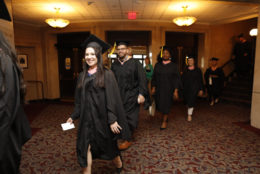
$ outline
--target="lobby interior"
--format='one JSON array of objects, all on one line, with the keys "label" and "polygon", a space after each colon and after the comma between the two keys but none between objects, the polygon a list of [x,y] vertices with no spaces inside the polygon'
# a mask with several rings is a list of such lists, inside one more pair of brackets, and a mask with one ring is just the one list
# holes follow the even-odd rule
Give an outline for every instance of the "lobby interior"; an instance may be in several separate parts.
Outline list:
[{"label": "lobby interior", "polygon": [[[116,40],[130,40],[134,55],[143,63],[143,59],[148,56],[154,67],[161,46],[170,45],[174,52],[180,71],[185,67],[185,56],[192,53],[196,55],[197,65],[204,73],[209,66],[211,57],[219,57],[219,66],[223,67],[226,78],[226,84],[238,85],[236,79],[233,75],[234,65],[231,60],[232,52],[237,36],[242,33],[252,46],[252,54],[254,58],[252,74],[247,91],[251,97],[246,102],[233,98],[240,98],[234,95],[232,99],[224,99],[217,105],[211,108],[204,97],[199,100],[192,123],[187,123],[186,118],[185,108],[181,102],[176,102],[173,107],[168,130],[161,132],[159,128],[161,119],[158,112],[155,117],[149,117],[145,110],[141,109],[139,126],[136,132],[133,146],[122,153],[125,164],[124,173],[260,173],[260,141],[259,137],[260,125],[260,65],[260,40],[258,36],[251,36],[249,30],[260,27],[260,2],[256,0],[157,0],[53,0],[4,0],[7,6],[12,19],[11,21],[0,19],[0,30],[16,49],[18,57],[26,57],[26,62],[23,71],[27,87],[27,94],[26,99],[28,103],[25,107],[33,132],[33,138],[24,146],[21,167],[21,173],[80,173],[75,153],[76,129],[65,132],[61,131],[60,126],[73,110],[73,100],[75,85],[75,80],[82,69],[82,60],[84,52],[79,46],[89,34],[94,34],[113,45]],[[93,165],[95,173],[109,173],[114,169],[109,162],[96,160]],[[69,20],[69,25],[63,28],[53,28],[46,23],[45,19],[58,17]],[[182,16],[193,16],[198,19],[191,26],[179,26],[173,23],[173,19]],[[108,58],[110,63],[114,60],[107,53],[103,56]],[[137,18],[131,19],[131,11],[135,14]],[[188,5],[187,11],[183,11],[184,5]],[[53,8],[60,8],[59,14]]]}]

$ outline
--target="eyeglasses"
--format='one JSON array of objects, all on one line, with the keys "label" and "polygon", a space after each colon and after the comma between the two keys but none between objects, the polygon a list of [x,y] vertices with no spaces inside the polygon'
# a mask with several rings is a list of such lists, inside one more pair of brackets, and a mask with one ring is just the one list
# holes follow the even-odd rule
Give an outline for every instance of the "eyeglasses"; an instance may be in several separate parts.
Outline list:
[{"label": "eyeglasses", "polygon": [[117,49],[117,51],[123,51],[127,49],[128,48],[119,48],[121,49]]}]

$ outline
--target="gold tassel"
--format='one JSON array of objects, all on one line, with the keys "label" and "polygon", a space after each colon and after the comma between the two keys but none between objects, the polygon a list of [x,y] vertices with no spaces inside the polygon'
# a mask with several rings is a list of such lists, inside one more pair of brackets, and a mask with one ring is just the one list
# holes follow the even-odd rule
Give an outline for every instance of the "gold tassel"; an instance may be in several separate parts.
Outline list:
[{"label": "gold tassel", "polygon": [[109,55],[110,58],[111,56],[114,52],[116,47],[116,42],[115,42],[112,50]]},{"label": "gold tassel", "polygon": [[163,55],[163,47],[162,45],[160,56],[162,59]]},{"label": "gold tassel", "polygon": [[188,65],[188,57],[187,55],[185,61],[186,65]]}]

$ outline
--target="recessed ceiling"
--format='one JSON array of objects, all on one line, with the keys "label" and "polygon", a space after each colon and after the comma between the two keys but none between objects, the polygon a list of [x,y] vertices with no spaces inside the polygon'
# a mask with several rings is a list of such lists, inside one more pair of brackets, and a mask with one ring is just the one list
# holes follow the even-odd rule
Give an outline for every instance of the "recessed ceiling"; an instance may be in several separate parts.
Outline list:
[{"label": "recessed ceiling", "polygon": [[[259,4],[257,0],[242,2],[221,1],[204,0],[196,1],[186,0],[182,1],[178,0],[14,0],[12,1],[14,21],[28,23],[41,26],[45,26],[45,19],[50,18],[57,17],[55,13],[54,7],[57,7],[61,8],[60,12],[58,16],[70,20],[71,23],[99,21],[130,21],[126,18],[129,11],[133,11],[137,13],[137,17],[136,21],[150,21],[171,22],[174,17],[185,15],[190,15],[197,18],[197,23],[204,24],[216,24],[232,22],[257,17],[259,13]],[[184,2],[189,5],[186,13],[183,12],[181,7]]]}]

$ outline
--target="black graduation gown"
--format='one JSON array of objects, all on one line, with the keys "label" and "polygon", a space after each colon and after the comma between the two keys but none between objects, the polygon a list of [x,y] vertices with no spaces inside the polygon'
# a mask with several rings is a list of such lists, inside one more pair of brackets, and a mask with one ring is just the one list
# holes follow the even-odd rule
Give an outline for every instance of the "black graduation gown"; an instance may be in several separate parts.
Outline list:
[{"label": "black graduation gown", "polygon": [[249,42],[245,41],[247,42],[241,43],[236,43],[233,50],[233,54],[235,55],[235,61],[236,67],[238,71],[244,71],[248,70],[249,66],[251,62],[251,47],[249,43]]},{"label": "black graduation gown", "polygon": [[152,81],[152,87],[155,87],[156,91],[155,90],[155,95],[156,109],[162,113],[167,115],[170,111],[173,102],[173,98],[174,90],[177,89],[181,89],[182,85],[181,84],[181,80],[177,65],[175,63],[171,62],[167,64],[163,64],[162,62],[158,62],[155,66]]},{"label": "black graduation gown", "polygon": [[184,102],[186,103],[188,107],[194,107],[198,93],[201,90],[203,90],[203,84],[202,73],[200,69],[196,67],[194,68],[196,69],[190,70],[187,67],[186,69],[183,73],[182,75],[183,89]]},{"label": "black graduation gown", "polygon": [[[204,76],[205,78],[207,88],[210,99],[213,97],[214,99],[219,97],[221,94],[224,84],[224,77],[225,79],[224,73],[222,69],[223,68],[218,68],[214,71],[210,68],[209,67],[206,71]],[[212,83],[210,86],[209,79],[210,75],[216,76],[217,77],[212,77]]]},{"label": "black graduation gown", "polygon": [[[117,59],[114,63],[113,62],[111,69],[114,73],[119,87],[120,92],[127,118],[128,124],[132,132],[137,127],[138,123],[139,105],[137,101],[138,96],[139,94],[143,95],[146,99],[146,102],[150,101],[148,99],[149,95],[147,86],[146,75],[144,70],[141,64],[136,60],[132,58],[128,60],[122,65]],[[150,105],[146,103],[145,103],[145,105]]]},{"label": "black graduation gown", "polygon": [[22,145],[31,138],[31,131],[30,127],[29,122],[24,112],[23,108],[21,104],[20,87],[19,77],[17,67],[13,63],[11,59],[8,55],[2,54],[0,50],[0,60],[3,71],[0,71],[0,84],[1,88],[5,82],[5,92],[0,95],[0,174],[15,174],[19,173],[19,168],[21,157]]},{"label": "black graduation gown", "polygon": [[[92,159],[98,158],[101,159],[110,160],[114,158],[119,155],[119,151],[117,145],[117,138],[121,137],[125,138],[129,138],[130,134],[123,108],[117,84],[113,74],[110,70],[105,70],[104,77],[105,75],[105,88],[95,87],[94,83],[95,79],[95,74],[85,77],[84,83],[82,88],[76,88],[75,101],[75,107],[74,111],[70,117],[74,120],[78,118],[80,119],[77,138],[77,151],[78,161],[81,167],[87,167],[87,149],[90,144],[91,147]],[[123,128],[120,134],[120,136],[113,134],[110,128],[110,124],[116,122]],[[78,80],[78,85],[81,81],[81,78],[83,78],[83,74],[81,73]]]}]

